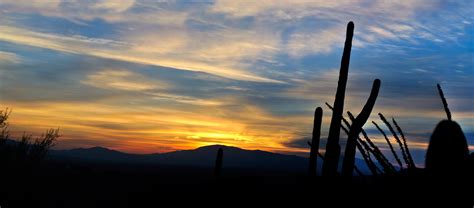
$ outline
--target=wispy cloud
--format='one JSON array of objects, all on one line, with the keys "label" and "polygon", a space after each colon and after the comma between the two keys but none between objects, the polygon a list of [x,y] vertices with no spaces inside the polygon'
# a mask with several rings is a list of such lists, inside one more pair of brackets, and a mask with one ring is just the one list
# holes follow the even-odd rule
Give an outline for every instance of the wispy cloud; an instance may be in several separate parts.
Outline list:
[{"label": "wispy cloud", "polygon": [[118,44],[118,41],[101,39],[80,37],[81,36],[69,37],[53,34],[40,33],[13,27],[6,26],[0,29],[0,40],[20,44],[72,53],[88,55],[129,62],[166,67],[181,70],[187,70],[191,71],[204,72],[231,79],[249,81],[282,83],[279,81],[255,75],[245,70],[241,70],[230,68],[233,66],[226,66],[226,64],[215,64],[186,59],[162,57],[154,57],[150,54],[133,55],[138,51],[133,51],[126,47],[127,44]]},{"label": "wispy cloud", "polygon": [[19,63],[20,61],[20,57],[14,53],[2,51],[0,51],[0,63]]},{"label": "wispy cloud", "polygon": [[147,78],[141,75],[134,73],[130,71],[117,69],[112,70],[108,69],[88,75],[86,80],[80,81],[85,84],[101,88],[109,88],[122,90],[139,91],[149,90],[156,89],[162,89],[166,88],[168,84],[164,83],[163,81],[153,80]]}]

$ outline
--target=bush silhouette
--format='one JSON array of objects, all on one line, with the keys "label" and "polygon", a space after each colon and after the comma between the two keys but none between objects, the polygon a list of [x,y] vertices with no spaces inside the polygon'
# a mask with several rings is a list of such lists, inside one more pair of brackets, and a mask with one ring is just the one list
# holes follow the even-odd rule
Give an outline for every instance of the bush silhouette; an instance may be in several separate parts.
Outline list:
[{"label": "bush silhouette", "polygon": [[0,110],[0,126],[1,130],[0,135],[0,159],[3,165],[13,169],[18,168],[29,168],[33,166],[38,164],[46,155],[49,149],[54,145],[56,141],[59,136],[59,129],[51,129],[47,130],[44,134],[37,138],[33,140],[32,135],[24,133],[21,138],[17,141],[11,139],[8,128],[9,126],[7,121],[10,115],[11,111],[7,109],[5,110]]},{"label": "bush silhouette", "polygon": [[430,174],[441,175],[455,175],[467,172],[467,163],[469,155],[468,145],[464,134],[460,126],[456,122],[448,120],[444,120],[439,122],[431,136],[426,155],[425,164],[426,169]]}]

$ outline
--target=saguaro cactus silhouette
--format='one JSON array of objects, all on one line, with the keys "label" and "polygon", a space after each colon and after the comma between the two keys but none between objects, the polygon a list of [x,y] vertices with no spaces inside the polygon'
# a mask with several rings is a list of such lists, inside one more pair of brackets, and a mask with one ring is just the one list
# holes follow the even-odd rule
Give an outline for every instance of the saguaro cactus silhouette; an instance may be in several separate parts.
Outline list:
[{"label": "saguaro cactus silhouette", "polygon": [[323,112],[321,107],[317,107],[315,111],[313,127],[312,139],[310,148],[309,169],[309,175],[312,176],[316,176],[317,162],[317,158],[319,147],[320,139],[320,135],[322,119]]},{"label": "saguaro cactus silhouette", "polygon": [[332,116],[331,121],[326,147],[325,161],[324,161],[322,174],[325,176],[333,176],[337,175],[337,171],[338,163],[340,155],[340,147],[339,143],[341,120],[343,112],[346,86],[348,77],[348,71],[349,67],[352,42],[354,28],[354,24],[352,21],[347,24],[346,37],[343,54],[341,61],[338,84],[334,104],[334,108]]},{"label": "saguaro cactus silhouette", "polygon": [[349,131],[348,139],[346,145],[345,153],[343,163],[342,171],[342,175],[347,176],[352,176],[354,168],[355,155],[356,151],[357,140],[358,136],[361,131],[364,124],[365,124],[369,117],[375,104],[377,98],[381,83],[379,79],[375,79],[373,83],[372,89],[369,97],[361,112],[356,118],[354,122],[353,122]]},{"label": "saguaro cactus silhouette", "polygon": [[223,149],[221,148],[219,148],[217,154],[215,163],[214,174],[215,177],[220,177],[221,175],[222,168],[223,154]]}]

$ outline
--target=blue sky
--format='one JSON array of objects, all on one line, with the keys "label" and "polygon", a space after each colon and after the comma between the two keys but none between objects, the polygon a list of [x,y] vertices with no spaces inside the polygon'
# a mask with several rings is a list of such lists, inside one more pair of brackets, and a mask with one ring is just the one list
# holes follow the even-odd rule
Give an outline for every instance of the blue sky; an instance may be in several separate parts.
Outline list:
[{"label": "blue sky", "polygon": [[[10,121],[12,132],[19,134],[24,131],[40,134],[46,128],[60,127],[63,135],[57,148],[67,148],[98,145],[130,152],[156,152],[190,148],[215,143],[233,145],[251,149],[262,149],[280,152],[303,153],[308,151],[304,144],[311,132],[312,113],[315,107],[333,102],[347,21],[355,21],[355,31],[347,93],[346,108],[358,114],[368,95],[374,78],[382,79],[382,87],[371,120],[379,121],[376,112],[383,112],[387,118],[395,117],[408,136],[409,144],[418,154],[420,163],[431,131],[445,115],[436,90],[437,82],[442,85],[454,118],[462,126],[472,147],[474,143],[473,74],[473,1],[376,1],[370,0],[332,1],[209,1],[127,0],[113,1],[35,0],[3,0],[0,4],[0,106],[14,109]],[[384,141],[370,123],[365,126],[380,146],[384,147]],[[324,107],[323,138],[327,134],[330,111]]]}]

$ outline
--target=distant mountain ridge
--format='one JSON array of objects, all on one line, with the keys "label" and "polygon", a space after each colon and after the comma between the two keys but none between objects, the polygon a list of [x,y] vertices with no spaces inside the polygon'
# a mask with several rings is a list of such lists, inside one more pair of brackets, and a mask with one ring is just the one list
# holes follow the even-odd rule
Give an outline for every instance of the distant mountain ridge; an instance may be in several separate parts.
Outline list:
[{"label": "distant mountain ridge", "polygon": [[[240,168],[263,169],[278,169],[300,171],[306,171],[308,164],[308,158],[298,156],[275,153],[259,150],[247,150],[236,147],[220,145],[209,145],[190,150],[181,150],[167,153],[139,154],[131,154],[109,149],[103,147],[81,148],[66,150],[49,150],[48,159],[69,159],[102,162],[121,162],[146,164],[167,165],[186,166],[209,167],[214,166],[217,150],[222,147],[224,153],[223,168]],[[365,167],[364,161],[356,158],[356,165],[361,166],[364,171]],[[318,169],[320,169],[322,164],[322,160],[318,160]]]},{"label": "distant mountain ridge", "polygon": [[248,168],[296,169],[305,168],[308,162],[307,158],[292,155],[288,155],[257,150],[247,150],[231,146],[217,145],[209,145],[190,150],[181,150],[165,153],[141,154],[131,154],[109,149],[102,147],[82,148],[78,148],[66,150],[51,150],[47,157],[52,158],[58,158],[106,162],[121,162],[142,163],[187,166],[213,167],[218,149],[222,148],[224,152],[224,160],[223,167]]}]

